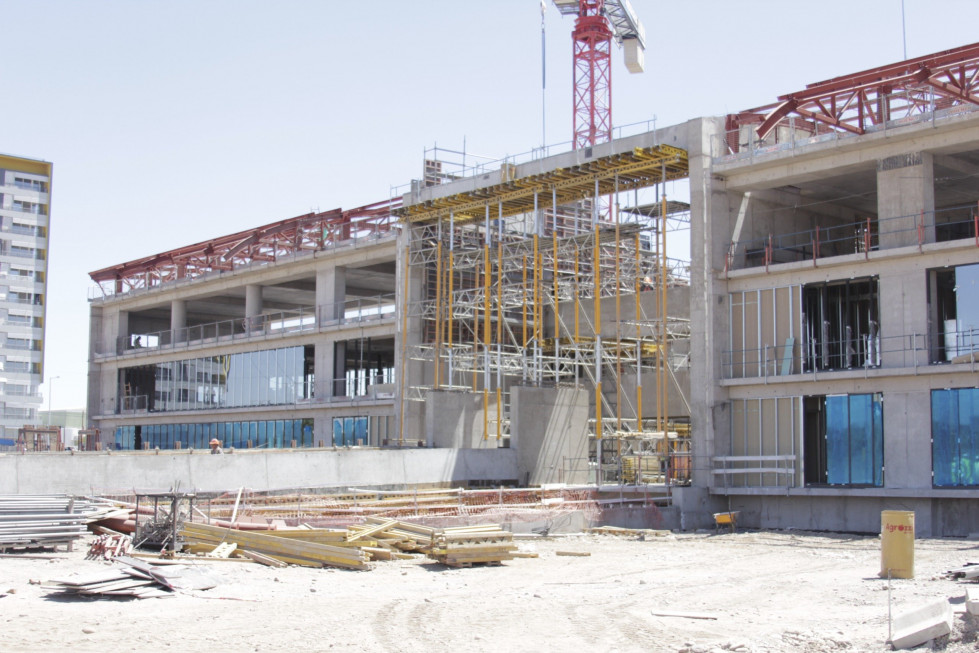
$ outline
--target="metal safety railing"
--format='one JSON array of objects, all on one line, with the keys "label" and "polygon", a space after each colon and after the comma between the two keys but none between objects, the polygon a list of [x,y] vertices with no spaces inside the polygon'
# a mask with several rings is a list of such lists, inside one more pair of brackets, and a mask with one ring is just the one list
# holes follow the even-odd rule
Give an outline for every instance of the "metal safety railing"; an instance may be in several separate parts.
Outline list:
[{"label": "metal safety railing", "polygon": [[135,333],[118,337],[116,343],[115,355],[133,352],[180,348],[202,343],[296,333],[317,329],[314,307],[302,307],[293,310],[273,312],[247,318],[238,318],[202,324],[178,329],[141,333]]},{"label": "metal safety railing", "polygon": [[979,247],[979,211],[976,204],[972,203],[933,211],[881,219],[867,217],[860,220],[786,233],[772,234],[762,238],[730,243],[725,254],[724,273],[736,270],[761,267],[768,269],[772,265],[810,261],[815,265],[818,260],[830,257],[862,253],[868,259],[871,252],[910,246],[921,247],[926,244],[966,239],[972,239]]},{"label": "metal safety railing", "polygon": [[919,366],[943,363],[968,362],[975,365],[979,348],[979,328],[968,327],[960,330],[943,330],[932,333],[912,333],[889,336],[857,334],[849,338],[824,340],[816,339],[792,340],[782,344],[772,343],[753,348],[732,349],[723,351],[723,379],[760,378],[857,370],[915,368]]}]

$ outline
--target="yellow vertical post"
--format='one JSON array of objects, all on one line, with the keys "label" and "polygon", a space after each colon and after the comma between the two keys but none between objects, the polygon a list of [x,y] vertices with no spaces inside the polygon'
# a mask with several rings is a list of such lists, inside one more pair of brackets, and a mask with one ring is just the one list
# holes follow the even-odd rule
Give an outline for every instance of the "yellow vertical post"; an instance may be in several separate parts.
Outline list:
[{"label": "yellow vertical post", "polygon": [[[602,399],[602,384],[601,377],[602,359],[601,336],[601,282],[599,227],[596,219],[594,230],[593,264],[594,298],[594,320],[596,384],[595,393],[596,429],[596,438],[600,441],[602,437],[602,414],[603,410]],[[599,478],[601,475],[601,470],[599,470]]]},{"label": "yellow vertical post", "polygon": [[527,322],[527,256],[523,254],[522,261],[522,339],[522,346],[525,351],[528,343]]},{"label": "yellow vertical post", "polygon": [[640,239],[638,232],[634,241],[636,265],[635,286],[635,309],[636,331],[637,350],[636,354],[637,358],[637,432],[643,432],[642,419],[642,359],[641,322],[641,304],[640,299],[641,283],[640,276],[641,272]]},{"label": "yellow vertical post", "polygon": [[[479,308],[477,303],[473,303],[473,320],[472,325],[473,337],[472,360],[472,390],[476,393],[478,386],[478,364],[477,366],[479,343]],[[480,266],[477,260],[475,267],[474,286],[478,283],[480,275]]]},{"label": "yellow vertical post", "polygon": [[579,249],[576,245],[574,252],[574,277],[576,286],[574,296],[574,340],[576,347],[580,340],[579,327],[579,318],[580,298],[577,286],[579,276]]},{"label": "yellow vertical post", "polygon": [[500,372],[502,365],[500,357],[504,334],[503,289],[504,278],[503,261],[503,252],[502,239],[498,239],[497,263],[497,371],[496,406],[497,428],[497,440],[499,441],[502,437],[502,404],[501,397],[502,393],[501,386],[502,386]]},{"label": "yellow vertical post", "polygon": [[484,357],[483,420],[484,424],[483,435],[484,440],[488,440],[488,396],[490,380],[488,365],[488,349],[492,341],[491,324],[490,299],[490,290],[492,269],[490,265],[489,247],[488,243],[484,245]]},{"label": "yellow vertical post", "polygon": [[408,321],[409,295],[410,245],[405,247],[405,254],[403,294],[404,299],[403,308],[401,338],[402,351],[401,362],[401,383],[400,392],[401,396],[400,407],[399,434],[399,446],[403,446],[404,436],[404,410],[406,393],[408,364],[406,354],[408,331]]},{"label": "yellow vertical post", "polygon": [[[670,397],[666,383],[667,375],[666,367],[669,363],[669,341],[667,340],[666,321],[668,313],[666,302],[667,277],[666,272],[667,263],[666,256],[666,187],[663,191],[662,227],[663,255],[663,272],[661,276],[663,287],[661,291],[663,295],[663,318],[660,325],[660,336],[662,340],[661,346],[663,365],[663,432],[667,429],[670,417]],[[669,439],[665,441],[669,448]]]},{"label": "yellow vertical post", "polygon": [[440,239],[437,244],[436,273],[435,329],[434,358],[435,362],[434,379],[434,386],[436,390],[440,388],[441,354],[441,330],[442,324],[441,320],[442,306],[442,243]]}]

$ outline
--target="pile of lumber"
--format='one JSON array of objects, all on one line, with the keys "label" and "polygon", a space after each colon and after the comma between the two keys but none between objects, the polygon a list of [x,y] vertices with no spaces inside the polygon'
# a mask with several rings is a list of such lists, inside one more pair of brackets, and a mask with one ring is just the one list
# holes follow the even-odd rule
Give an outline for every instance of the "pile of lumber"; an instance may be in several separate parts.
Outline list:
[{"label": "pile of lumber", "polygon": [[517,547],[513,542],[512,533],[502,530],[496,525],[445,528],[435,534],[428,556],[448,566],[470,566],[474,563],[499,564],[503,561],[513,559]]},{"label": "pile of lumber", "polygon": [[69,545],[85,534],[87,524],[101,517],[111,510],[109,506],[87,499],[61,495],[0,495],[0,552],[12,548],[37,547],[53,548],[60,544]]},{"label": "pile of lumber", "polygon": [[115,559],[117,564],[110,569],[43,582],[42,588],[55,591],[62,595],[103,596],[143,598],[155,598],[172,596],[173,591],[180,589],[209,589],[217,585],[214,581],[198,570],[189,568],[183,569],[172,567],[164,571],[132,558],[122,556]]},{"label": "pile of lumber", "polygon": [[469,566],[474,563],[498,563],[516,557],[512,534],[494,525],[465,526],[440,529],[400,520],[368,517],[364,523],[341,529],[318,529],[306,527],[263,531],[243,531],[196,523],[185,523],[180,531],[184,552],[212,557],[244,557],[263,564],[293,564],[316,567],[331,566],[352,569],[366,569],[368,561],[410,559],[415,554],[423,554],[450,566]]},{"label": "pile of lumber", "polygon": [[192,548],[196,545],[210,546],[212,550],[219,545],[227,543],[236,544],[235,550],[241,550],[245,558],[249,552],[261,557],[258,561],[266,557],[285,563],[313,567],[329,566],[350,569],[367,569],[368,554],[356,546],[345,546],[345,531],[333,532],[327,529],[300,529],[289,531],[243,531],[197,523],[185,522],[179,532],[184,543]]}]

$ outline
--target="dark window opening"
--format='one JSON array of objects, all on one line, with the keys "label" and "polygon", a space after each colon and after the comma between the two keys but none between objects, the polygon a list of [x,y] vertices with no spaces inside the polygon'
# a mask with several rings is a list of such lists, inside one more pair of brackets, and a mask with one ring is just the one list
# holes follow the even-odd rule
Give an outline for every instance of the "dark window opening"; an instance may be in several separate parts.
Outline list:
[{"label": "dark window opening", "polygon": [[880,365],[879,300],[879,285],[877,277],[804,285],[803,290],[803,362],[805,371],[821,370],[850,369],[856,367],[874,367]]}]

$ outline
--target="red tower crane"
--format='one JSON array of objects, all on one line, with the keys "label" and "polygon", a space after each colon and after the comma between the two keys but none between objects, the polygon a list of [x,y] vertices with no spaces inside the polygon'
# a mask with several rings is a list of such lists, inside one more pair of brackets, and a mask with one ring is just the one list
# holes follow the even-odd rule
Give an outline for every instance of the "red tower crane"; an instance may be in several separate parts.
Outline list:
[{"label": "red tower crane", "polygon": [[573,46],[574,92],[574,148],[586,147],[611,140],[612,134],[611,103],[611,42],[613,38],[625,48],[625,60],[628,71],[635,73],[643,72],[644,30],[628,0],[551,0],[562,15],[576,15],[575,28],[572,34]]}]

